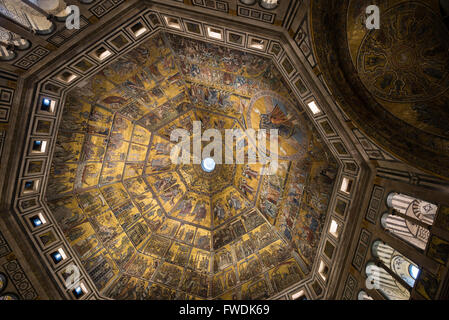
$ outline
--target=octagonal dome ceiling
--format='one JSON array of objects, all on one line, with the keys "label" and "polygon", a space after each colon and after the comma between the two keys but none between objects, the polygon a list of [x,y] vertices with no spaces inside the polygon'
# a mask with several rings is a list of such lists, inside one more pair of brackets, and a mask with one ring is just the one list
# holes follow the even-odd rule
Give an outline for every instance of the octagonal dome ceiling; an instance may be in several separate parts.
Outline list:
[{"label": "octagonal dome ceiling", "polygon": [[[47,202],[62,231],[100,293],[105,297],[116,299],[255,299],[268,298],[306,278],[314,261],[337,170],[337,163],[328,151],[271,60],[252,54],[166,33],[159,33],[80,84],[67,95],[46,192]],[[264,175],[267,169],[263,164],[219,164],[208,174],[197,164],[174,165],[170,160],[170,132],[177,127],[192,132],[193,121],[202,121],[202,129],[279,129],[279,169],[275,175]]]}]

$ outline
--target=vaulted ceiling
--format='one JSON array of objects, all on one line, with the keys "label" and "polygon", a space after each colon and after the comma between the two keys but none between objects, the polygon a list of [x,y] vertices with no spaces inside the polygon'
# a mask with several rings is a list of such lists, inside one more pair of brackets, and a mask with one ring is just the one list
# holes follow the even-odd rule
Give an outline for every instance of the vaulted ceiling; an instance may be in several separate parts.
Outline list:
[{"label": "vaulted ceiling", "polygon": [[370,30],[365,27],[366,7],[372,2],[353,0],[331,2],[325,1],[313,1],[311,23],[315,49],[323,76],[337,102],[352,120],[374,141],[400,159],[423,170],[447,179],[449,178],[449,127],[447,123],[449,96],[449,33],[444,24],[439,0],[423,1],[409,1],[399,0],[379,2],[380,18],[380,30]]},{"label": "vaulted ceiling", "polygon": [[[102,296],[116,299],[197,298],[268,298],[308,276],[314,262],[338,168],[337,164],[278,70],[269,58],[164,32],[160,32],[76,86],[67,95],[55,149],[46,196],[48,204],[61,229]],[[202,131],[210,128],[227,129],[278,129],[280,134],[279,169],[275,175],[266,175],[267,168],[261,164],[222,164],[210,173],[204,172],[199,164],[173,165],[169,156],[174,143],[169,140],[172,129],[181,128],[192,132],[193,121],[202,121]]]}]

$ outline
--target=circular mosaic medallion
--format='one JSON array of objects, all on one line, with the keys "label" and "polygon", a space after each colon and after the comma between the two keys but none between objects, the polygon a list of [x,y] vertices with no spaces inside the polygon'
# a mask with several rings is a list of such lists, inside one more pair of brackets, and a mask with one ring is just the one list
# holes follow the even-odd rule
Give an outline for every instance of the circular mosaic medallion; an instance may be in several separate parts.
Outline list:
[{"label": "circular mosaic medallion", "polygon": [[[278,158],[284,160],[296,160],[302,158],[306,153],[307,149],[306,147],[309,141],[306,122],[302,115],[295,110],[285,98],[271,91],[261,91],[254,95],[250,103],[247,114],[247,119],[248,127],[257,130],[265,130],[266,134],[266,142],[264,150],[258,149],[261,154],[267,155],[272,152],[270,145],[270,133],[272,129],[277,130],[278,137],[277,141],[278,145]],[[252,144],[255,145],[254,141]]]},{"label": "circular mosaic medallion", "polygon": [[6,276],[4,275],[6,274],[0,273],[0,292],[1,292],[5,289],[7,285],[7,281],[8,281]]},{"label": "circular mosaic medallion", "polygon": [[16,294],[12,293],[8,293],[4,294],[0,296],[0,300],[20,300],[18,296]]},{"label": "circular mosaic medallion", "polygon": [[373,30],[367,34],[360,47],[357,66],[360,77],[366,88],[378,98],[392,102],[411,102],[424,101],[438,96],[449,88],[449,51],[448,34],[440,18],[433,12],[423,5],[406,3],[392,8],[382,14],[382,27],[378,30]]}]

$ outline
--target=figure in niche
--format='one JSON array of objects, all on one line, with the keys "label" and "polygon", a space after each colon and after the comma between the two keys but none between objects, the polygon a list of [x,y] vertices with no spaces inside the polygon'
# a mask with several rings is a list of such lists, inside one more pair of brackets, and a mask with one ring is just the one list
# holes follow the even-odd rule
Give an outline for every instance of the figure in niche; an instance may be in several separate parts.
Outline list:
[{"label": "figure in niche", "polygon": [[225,217],[225,210],[223,205],[221,201],[219,201],[215,203],[214,210],[214,215],[215,219],[216,219],[220,222],[224,221]]},{"label": "figure in niche", "polygon": [[301,183],[292,183],[289,188],[288,190],[287,197],[288,202],[294,206],[299,206],[300,204],[300,200],[303,193],[304,185]]},{"label": "figure in niche", "polygon": [[206,235],[201,235],[197,240],[196,246],[200,248],[201,249],[206,250],[210,250],[210,237]]},{"label": "figure in niche", "polygon": [[247,178],[251,180],[253,179],[257,179],[257,178],[259,174],[257,171],[251,169],[249,165],[247,164],[246,164],[243,170],[242,175]]},{"label": "figure in niche", "polygon": [[166,189],[160,194],[161,200],[162,198],[164,202],[170,202],[170,204],[174,205],[174,199],[175,199],[177,195],[182,193],[182,191],[179,184],[174,184],[176,185],[171,186],[167,189]]},{"label": "figure in niche", "polygon": [[190,243],[193,241],[194,234],[194,230],[188,230],[185,235],[183,239],[181,239],[185,242]]},{"label": "figure in niche", "polygon": [[325,178],[325,182],[328,184],[332,184],[334,181],[337,174],[336,170],[334,168],[328,167],[330,168],[323,169],[320,173],[321,176]]},{"label": "figure in niche", "polygon": [[247,198],[249,195],[253,195],[255,191],[254,192],[254,188],[253,188],[247,184],[247,180],[246,179],[242,177],[239,182],[239,188],[244,194]]},{"label": "figure in niche", "polygon": [[243,225],[241,221],[238,221],[232,224],[232,228],[234,232],[236,238],[241,236],[246,233],[246,230],[245,230]]},{"label": "figure in niche", "polygon": [[154,183],[155,189],[158,190],[162,190],[162,191],[168,188],[176,183],[176,179],[172,176],[168,176],[160,178],[158,176],[157,178],[158,180]]},{"label": "figure in niche", "polygon": [[84,169],[83,172],[81,180],[82,180],[82,183],[88,186],[90,185],[87,181],[87,179],[92,179],[98,177],[99,173],[99,172],[97,169],[95,164],[87,164]]},{"label": "figure in niche", "polygon": [[199,200],[191,214],[195,214],[195,217],[194,221],[198,221],[199,222],[206,218],[207,211],[205,202],[201,200],[200,202]]},{"label": "figure in niche", "polygon": [[228,206],[232,211],[232,209],[236,212],[242,209],[242,204],[239,198],[236,196],[234,192],[230,193],[226,198]]},{"label": "figure in niche", "polygon": [[217,264],[219,269],[221,270],[232,264],[232,256],[230,251],[226,250],[225,250],[218,254],[218,259]]},{"label": "figure in niche", "polygon": [[156,143],[152,148],[152,150],[156,150],[156,155],[170,155],[170,151],[171,149],[169,144],[167,143]]},{"label": "figure in niche", "polygon": [[230,288],[236,285],[237,284],[237,280],[236,277],[235,272],[231,270],[230,272],[226,273],[225,277],[225,281],[227,288]]},{"label": "figure in niche", "polygon": [[151,162],[151,166],[153,171],[166,171],[170,169],[171,165],[171,163],[170,158],[160,158],[156,159],[152,159]]},{"label": "figure in niche", "polygon": [[182,199],[175,210],[176,211],[180,210],[178,215],[183,217],[190,213],[192,211],[193,205],[193,200],[191,197],[187,197],[189,198]]}]

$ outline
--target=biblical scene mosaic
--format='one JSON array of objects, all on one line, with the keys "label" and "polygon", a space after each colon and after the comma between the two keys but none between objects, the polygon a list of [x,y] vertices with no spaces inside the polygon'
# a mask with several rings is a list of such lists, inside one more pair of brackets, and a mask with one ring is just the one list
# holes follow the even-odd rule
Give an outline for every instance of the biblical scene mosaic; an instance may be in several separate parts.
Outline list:
[{"label": "biblical scene mosaic", "polygon": [[[166,33],[160,33],[109,65],[68,94],[58,135],[46,196],[51,210],[61,229],[102,296],[117,299],[257,299],[267,298],[306,278],[312,268],[338,168],[335,160],[324,146],[317,132],[297,102],[274,64],[267,58]],[[172,129],[181,128],[192,132],[193,121],[202,121],[202,129],[279,129],[279,167],[275,175],[263,175],[267,168],[262,164],[219,164],[208,174],[197,164],[174,165],[169,158],[174,143],[169,140]]]}]

